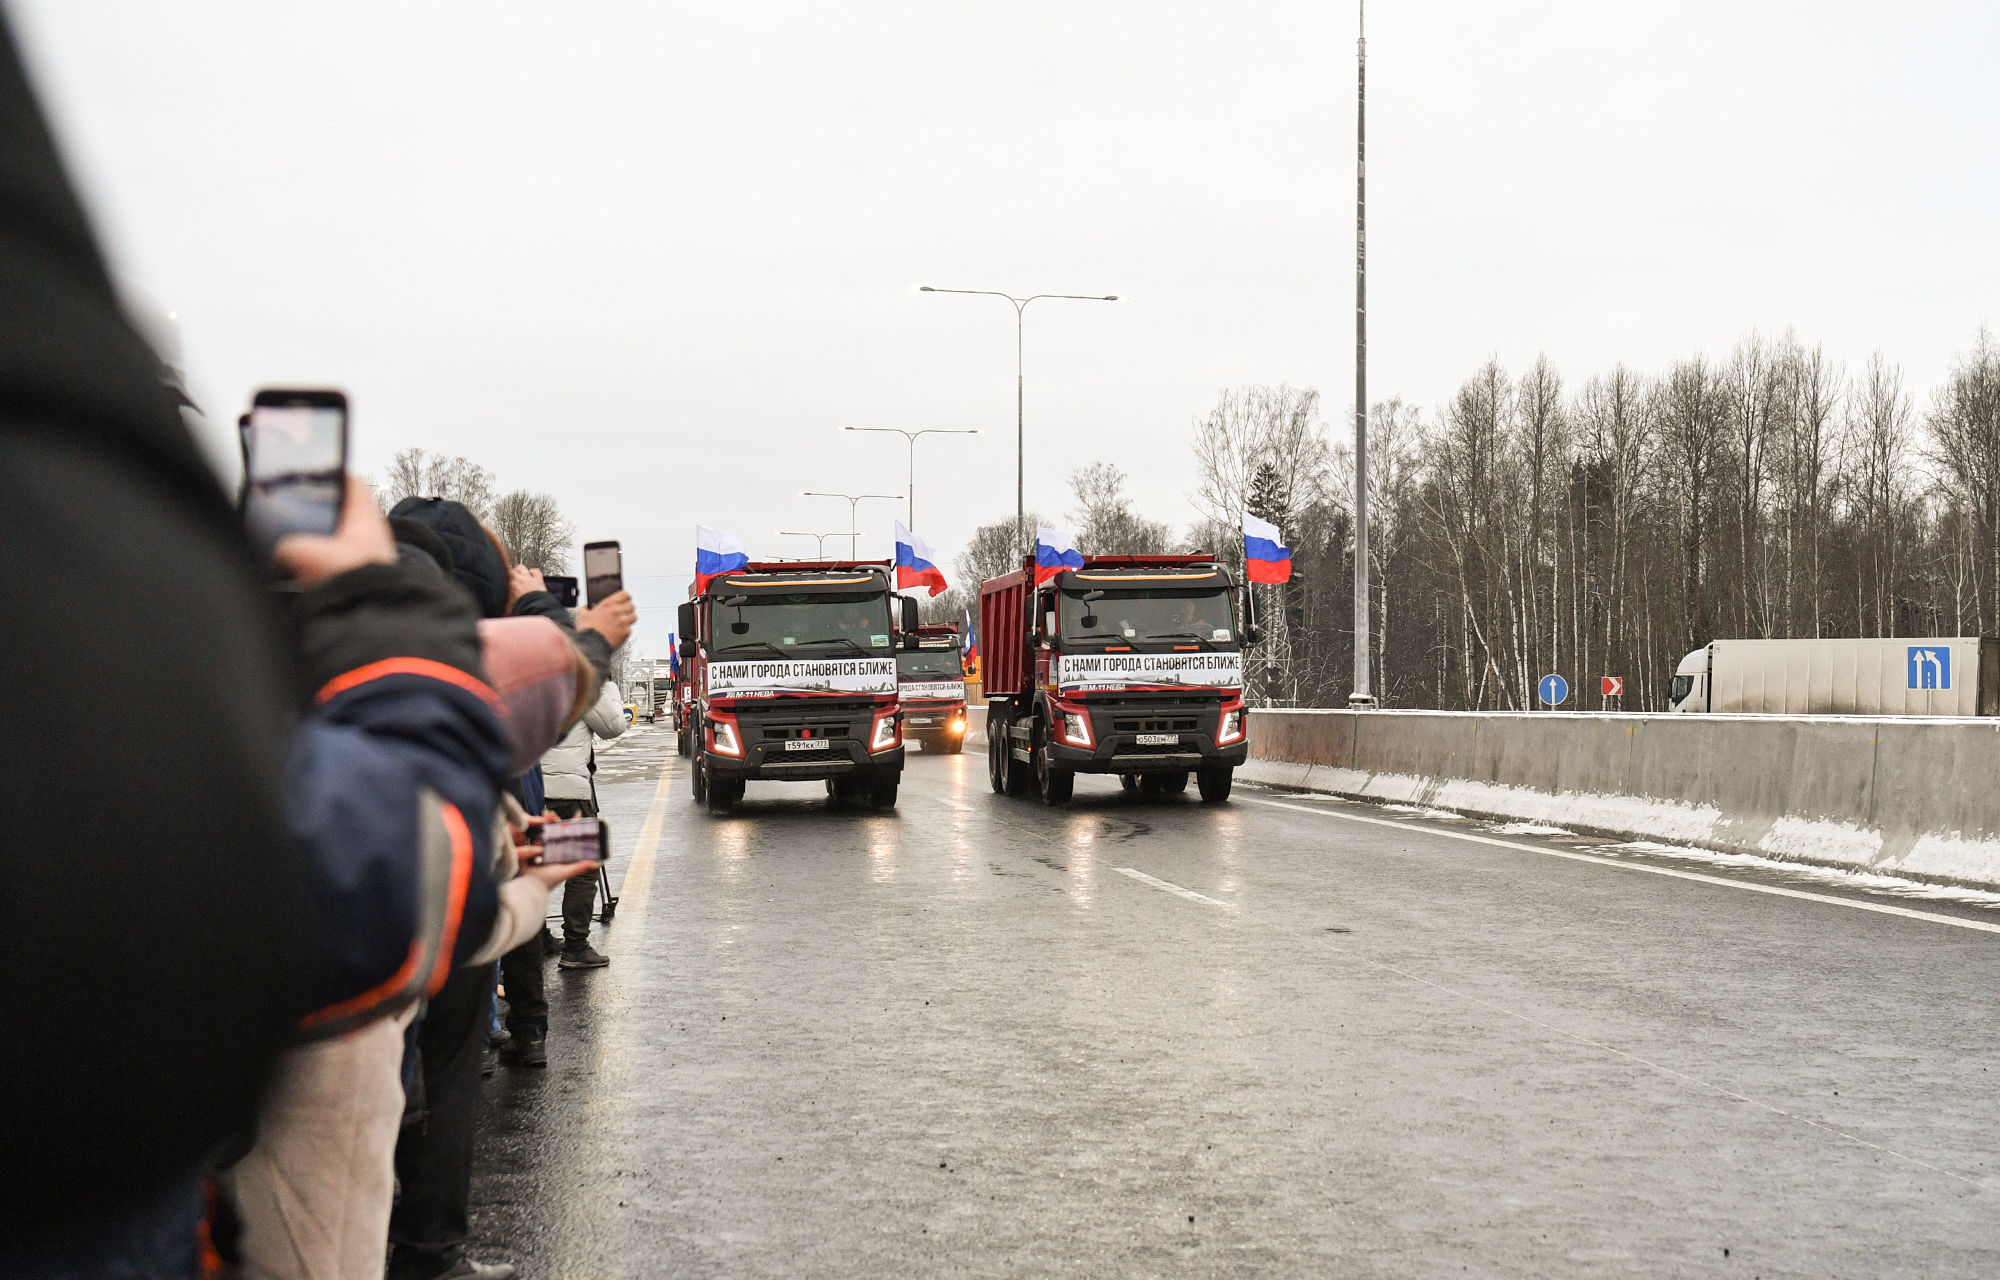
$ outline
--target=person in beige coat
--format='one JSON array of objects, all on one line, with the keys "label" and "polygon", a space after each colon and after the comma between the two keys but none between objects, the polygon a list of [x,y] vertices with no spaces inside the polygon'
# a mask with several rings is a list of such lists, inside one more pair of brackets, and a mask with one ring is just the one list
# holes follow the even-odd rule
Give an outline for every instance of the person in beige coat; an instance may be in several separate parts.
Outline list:
[{"label": "person in beige coat", "polygon": [[[541,760],[547,808],[559,817],[568,819],[599,816],[593,778],[595,770],[594,741],[616,739],[626,730],[623,705],[616,683],[606,680],[593,706]],[[563,969],[600,968],[609,964],[608,958],[589,945],[590,927],[602,876],[594,874],[570,880],[563,888],[564,937],[558,964]]]}]

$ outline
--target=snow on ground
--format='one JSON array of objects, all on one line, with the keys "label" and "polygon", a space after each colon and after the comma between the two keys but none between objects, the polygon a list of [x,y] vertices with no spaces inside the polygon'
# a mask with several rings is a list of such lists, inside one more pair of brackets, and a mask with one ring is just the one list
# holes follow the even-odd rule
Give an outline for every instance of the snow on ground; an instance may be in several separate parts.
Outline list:
[{"label": "snow on ground", "polygon": [[1573,833],[1563,828],[1529,823],[1510,823],[1489,828],[1488,829],[1498,834],[1513,835],[1572,835]]},{"label": "snow on ground", "polygon": [[2000,893],[1952,886],[1931,884],[1872,873],[1851,871],[1742,854],[1731,854],[1641,840],[1597,847],[1594,852],[1615,854],[1620,850],[1670,857],[1713,865],[1774,872],[1814,883],[1857,889],[1891,896],[1959,902],[1990,910],[2000,910]]}]

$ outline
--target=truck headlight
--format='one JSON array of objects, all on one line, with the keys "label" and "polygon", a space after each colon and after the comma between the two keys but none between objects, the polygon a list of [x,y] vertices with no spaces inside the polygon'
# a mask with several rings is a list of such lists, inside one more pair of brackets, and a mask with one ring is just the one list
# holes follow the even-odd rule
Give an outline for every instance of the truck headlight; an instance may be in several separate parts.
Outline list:
[{"label": "truck headlight", "polygon": [[1094,744],[1087,710],[1062,708],[1061,712],[1063,724],[1062,736],[1071,745],[1092,748]]},{"label": "truck headlight", "polygon": [[892,713],[881,716],[876,719],[869,750],[878,752],[892,748],[897,745],[899,735],[898,730],[898,716]]},{"label": "truck headlight", "polygon": [[1236,741],[1244,737],[1244,709],[1240,707],[1225,709],[1221,714],[1217,741],[1218,745]]},{"label": "truck headlight", "polygon": [[710,720],[710,745],[712,750],[718,754],[739,757],[743,754],[737,727],[733,719],[724,719],[717,717]]}]

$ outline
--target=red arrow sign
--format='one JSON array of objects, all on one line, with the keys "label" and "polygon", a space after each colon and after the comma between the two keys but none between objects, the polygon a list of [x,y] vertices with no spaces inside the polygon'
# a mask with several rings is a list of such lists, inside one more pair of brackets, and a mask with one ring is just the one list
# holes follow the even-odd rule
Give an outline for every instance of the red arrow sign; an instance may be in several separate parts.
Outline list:
[{"label": "red arrow sign", "polygon": [[1611,696],[1622,695],[1623,689],[1623,681],[1621,677],[1605,676],[1602,679],[1602,694],[1607,697]]}]

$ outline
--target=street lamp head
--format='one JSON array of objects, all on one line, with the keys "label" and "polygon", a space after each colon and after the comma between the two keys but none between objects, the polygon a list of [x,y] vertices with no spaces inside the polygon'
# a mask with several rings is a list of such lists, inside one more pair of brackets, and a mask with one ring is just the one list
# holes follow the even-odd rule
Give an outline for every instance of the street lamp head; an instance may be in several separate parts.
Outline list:
[{"label": "street lamp head", "polygon": [[919,286],[917,291],[927,292],[931,292],[935,291],[931,286]]},{"label": "street lamp head", "polygon": [[1120,300],[1119,296],[1114,295],[1103,297],[1102,300],[1116,302]]}]

